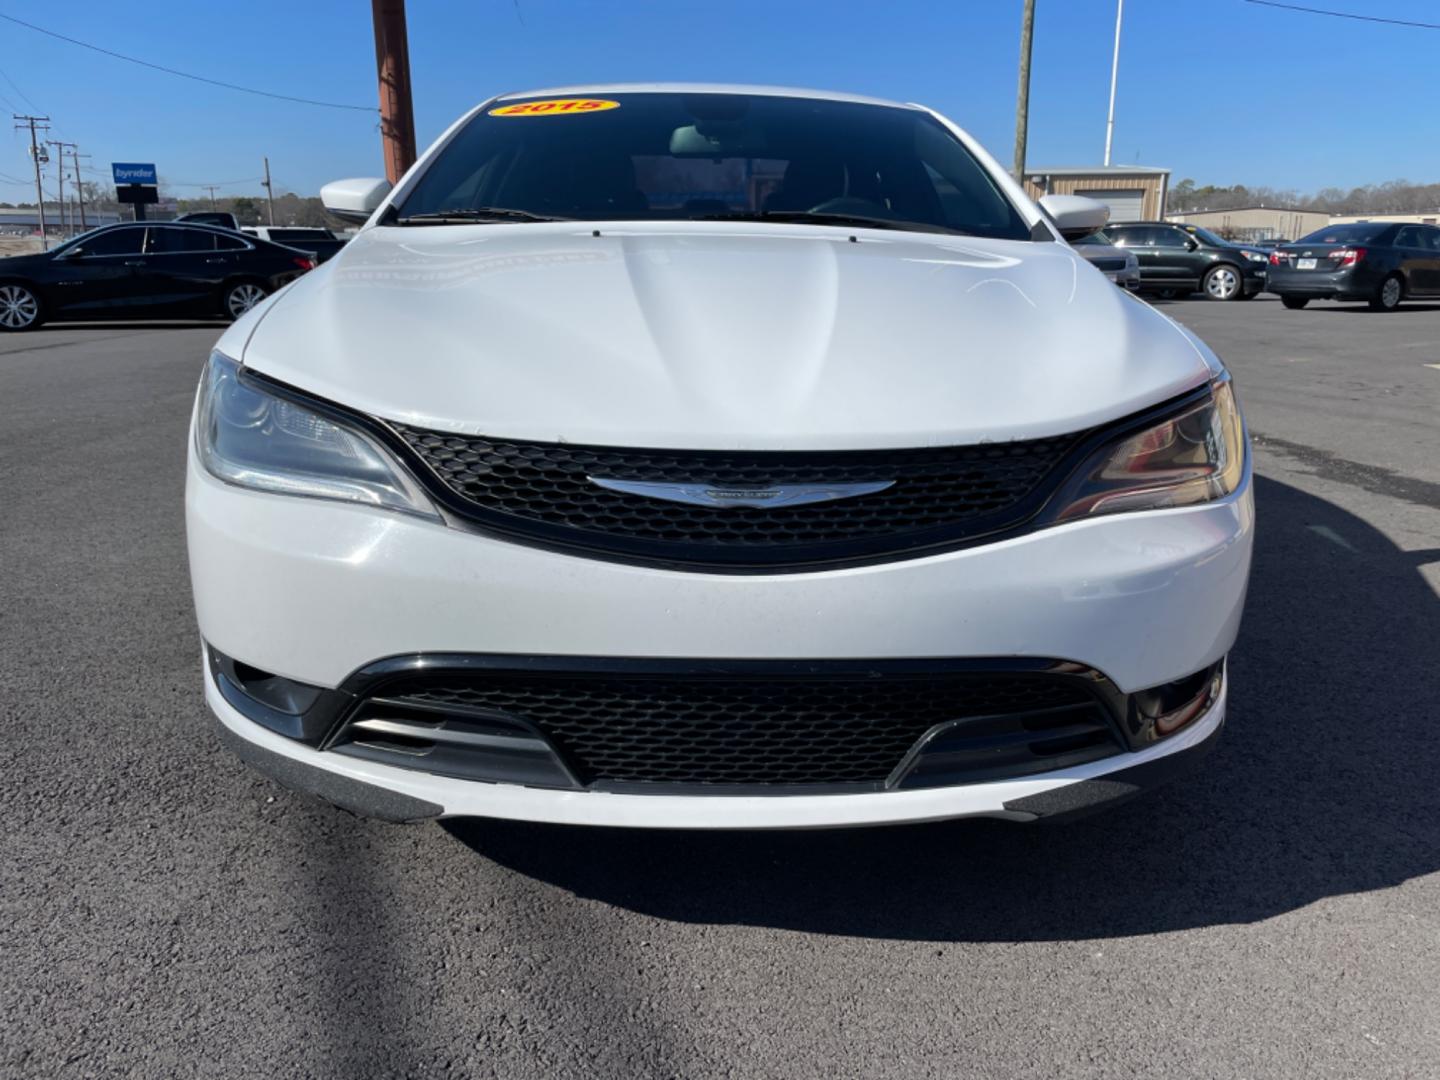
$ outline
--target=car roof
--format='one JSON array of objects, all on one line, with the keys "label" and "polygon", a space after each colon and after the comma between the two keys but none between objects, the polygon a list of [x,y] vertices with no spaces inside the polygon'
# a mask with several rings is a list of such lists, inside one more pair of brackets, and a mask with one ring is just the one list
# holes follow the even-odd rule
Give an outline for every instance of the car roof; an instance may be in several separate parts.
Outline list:
[{"label": "car roof", "polygon": [[202,229],[229,236],[238,235],[236,230],[210,224],[205,222],[195,221],[168,220],[162,221],[143,220],[115,222],[96,227],[92,232],[128,227],[180,227],[190,229]]},{"label": "car roof", "polygon": [[642,82],[638,83],[608,83],[577,85],[508,92],[497,96],[496,100],[528,99],[543,96],[571,96],[627,93],[742,94],[747,95],[814,99],[876,105],[895,108],[914,109],[920,106],[862,95],[821,90],[762,85],[673,82]]}]

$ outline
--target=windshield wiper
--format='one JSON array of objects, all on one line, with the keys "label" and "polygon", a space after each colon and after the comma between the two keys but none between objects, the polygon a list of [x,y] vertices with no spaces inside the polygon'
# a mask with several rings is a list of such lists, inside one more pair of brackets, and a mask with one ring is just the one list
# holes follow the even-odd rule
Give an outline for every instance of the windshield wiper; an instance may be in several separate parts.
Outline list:
[{"label": "windshield wiper", "polygon": [[544,215],[518,209],[499,207],[475,207],[416,214],[397,217],[393,223],[397,225],[438,225],[517,221],[552,222],[574,220],[564,217]]},{"label": "windshield wiper", "polygon": [[739,211],[698,215],[691,220],[729,220],[772,221],[783,223],[805,223],[839,225],[850,225],[871,228],[934,232],[968,235],[962,230],[931,223],[844,213],[794,210],[772,210],[768,211]]}]

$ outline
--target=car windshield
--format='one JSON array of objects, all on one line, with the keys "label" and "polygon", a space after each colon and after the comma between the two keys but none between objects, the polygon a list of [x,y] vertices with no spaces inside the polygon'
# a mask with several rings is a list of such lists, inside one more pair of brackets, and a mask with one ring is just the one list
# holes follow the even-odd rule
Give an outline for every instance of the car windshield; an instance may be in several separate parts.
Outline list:
[{"label": "car windshield", "polygon": [[453,221],[754,219],[917,229],[1025,240],[1031,230],[972,154],[937,119],[918,109],[809,98],[739,94],[658,92],[601,94],[588,98],[504,100],[472,118],[445,146],[387,221],[415,224]]},{"label": "car windshield", "polygon": [[1322,244],[1341,244],[1373,242],[1380,232],[1389,227],[1385,224],[1367,223],[1346,224],[1332,225],[1303,237],[1295,243]]},{"label": "car windshield", "polygon": [[1102,232],[1097,231],[1075,240],[1071,243],[1077,245],[1082,244],[1110,246],[1114,246],[1111,240]]},{"label": "car windshield", "polygon": [[1190,226],[1185,229],[1190,233],[1208,245],[1223,247],[1238,246],[1229,241],[1224,239],[1204,228]]}]

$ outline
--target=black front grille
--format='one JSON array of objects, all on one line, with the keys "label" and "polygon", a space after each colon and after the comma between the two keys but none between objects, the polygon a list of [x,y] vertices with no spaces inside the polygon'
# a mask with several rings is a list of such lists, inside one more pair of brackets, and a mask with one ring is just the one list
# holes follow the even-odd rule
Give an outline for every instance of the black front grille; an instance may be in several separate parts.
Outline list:
[{"label": "black front grille", "polygon": [[1122,258],[1098,258],[1089,260],[1097,269],[1104,271],[1119,271],[1125,269],[1126,265],[1126,260]]},{"label": "black front grille", "polygon": [[[391,425],[432,473],[427,479],[450,510],[477,522],[533,538],[615,554],[682,563],[770,566],[892,555],[1005,530],[1028,520],[1043,504],[1063,471],[1058,467],[1082,436],[940,448],[829,452],[731,452],[636,449],[495,440]],[[885,491],[784,508],[692,505],[611,490],[593,483],[591,477],[628,481],[695,484],[730,489],[766,489],[789,484],[843,484],[894,481]]]},{"label": "black front grille", "polygon": [[435,771],[475,776],[454,758],[450,729],[493,731],[497,723],[532,732],[555,750],[569,775],[581,786],[690,785],[785,787],[812,785],[881,787],[897,782],[897,770],[927,731],[951,721],[965,721],[935,737],[933,764],[915,767],[915,787],[1042,771],[1117,752],[1120,744],[1088,678],[1035,671],[886,673],[881,662],[865,670],[854,664],[842,673],[686,673],[633,675],[613,672],[534,672],[437,673],[386,682],[373,700],[363,698],[332,747],[388,761],[386,744],[365,733],[366,717],[425,716],[432,726],[404,729],[426,741],[396,750],[394,764],[423,769],[432,751],[447,758]]}]

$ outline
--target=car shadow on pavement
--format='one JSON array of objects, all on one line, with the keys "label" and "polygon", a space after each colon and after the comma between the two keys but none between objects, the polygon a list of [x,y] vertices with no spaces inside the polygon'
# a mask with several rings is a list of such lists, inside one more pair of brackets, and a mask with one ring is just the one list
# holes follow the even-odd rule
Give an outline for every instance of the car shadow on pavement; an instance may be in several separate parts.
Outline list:
[{"label": "car shadow on pavement", "polygon": [[1404,302],[1389,311],[1377,311],[1362,303],[1337,303],[1314,307],[1307,310],[1336,314],[1360,314],[1381,316],[1440,311],[1440,305],[1429,303],[1416,303]]},{"label": "car shadow on pavement", "polygon": [[53,332],[78,331],[155,330],[181,330],[219,327],[226,324],[219,315],[213,318],[202,317],[168,320],[123,320],[80,322],[57,321],[45,323],[26,332],[33,335],[42,335]]},{"label": "car shadow on pavement", "polygon": [[1031,826],[981,821],[873,829],[772,833],[700,833],[586,829],[474,820],[445,822],[450,833],[484,858],[585,896],[666,920],[759,926],[864,937],[952,941],[1034,941],[1133,935],[1266,919],[1330,896],[1388,888],[1440,868],[1440,742],[1434,737],[1440,691],[1440,603],[1418,567],[1440,560],[1440,550],[1405,553],[1356,516],[1290,486],[1257,477],[1258,527],[1256,558],[1244,629],[1232,655],[1230,712],[1225,736],[1195,774],[1117,808],[1069,825]]}]

